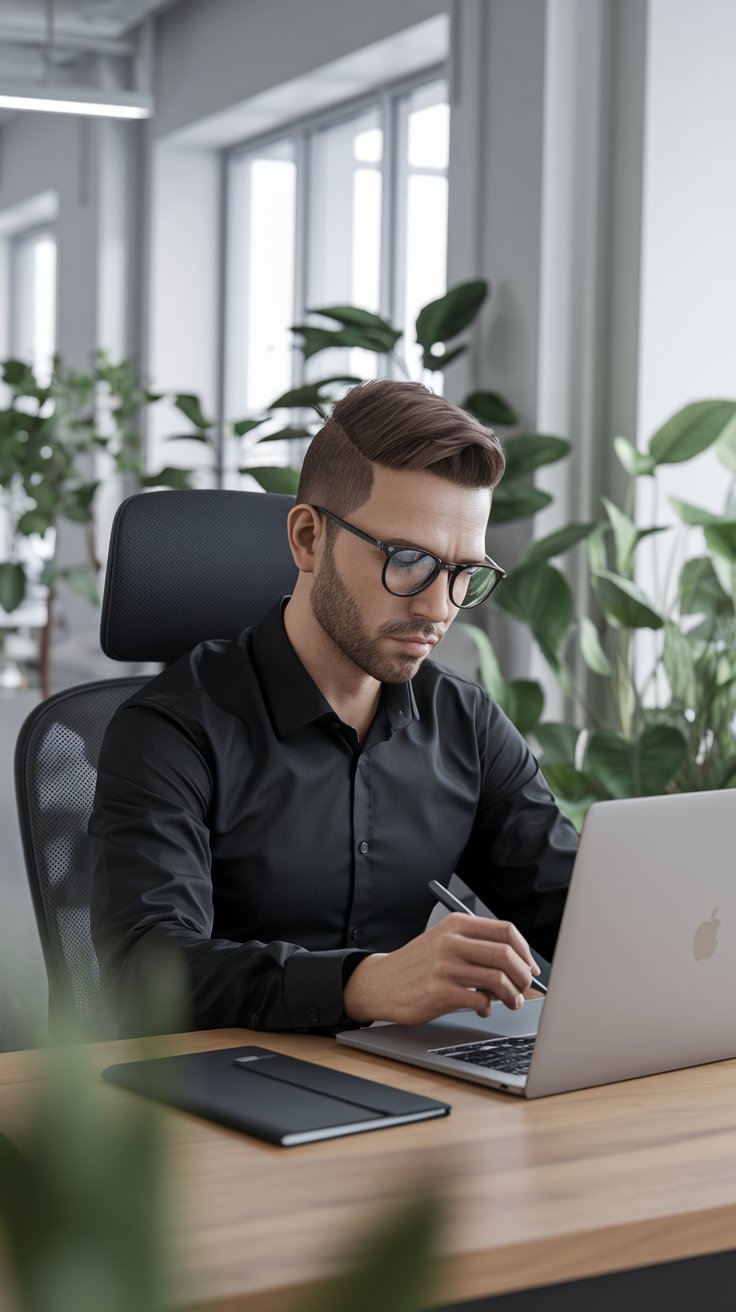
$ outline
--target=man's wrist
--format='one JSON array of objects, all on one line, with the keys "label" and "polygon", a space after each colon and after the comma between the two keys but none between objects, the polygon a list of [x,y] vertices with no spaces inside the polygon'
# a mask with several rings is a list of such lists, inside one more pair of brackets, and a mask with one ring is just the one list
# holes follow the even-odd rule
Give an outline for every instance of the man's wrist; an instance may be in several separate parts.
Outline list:
[{"label": "man's wrist", "polygon": [[381,972],[381,964],[388,954],[382,953],[374,953],[359,962],[354,969],[346,985],[343,997],[343,1003],[345,1012],[351,1020],[359,1024],[369,1024],[380,1017],[378,982]]}]

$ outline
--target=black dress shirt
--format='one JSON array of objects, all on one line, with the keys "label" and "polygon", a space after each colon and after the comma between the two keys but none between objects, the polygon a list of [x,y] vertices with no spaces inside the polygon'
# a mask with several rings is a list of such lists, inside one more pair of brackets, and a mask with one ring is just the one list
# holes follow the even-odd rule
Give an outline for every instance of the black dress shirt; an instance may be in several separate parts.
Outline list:
[{"label": "black dress shirt", "polygon": [[422,932],[435,902],[426,885],[432,877],[446,884],[455,871],[499,917],[512,920],[544,957],[552,956],[577,843],[575,828],[559,811],[526,743],[490,697],[475,684],[427,660],[411,683],[384,686],[376,715],[364,742],[338,717],[303,667],[286,636],[280,606],[236,641],[208,640],[170,666],[118,710],[104,735],[90,832],[93,848],[92,931],[112,1015],[127,1016],[126,1029],[146,1029],[145,1015],[130,1019],[147,949],[162,941],[185,964],[189,1027],[244,1025],[252,1028],[314,1030],[347,1026],[342,993],[349,974],[367,952],[394,950]]}]

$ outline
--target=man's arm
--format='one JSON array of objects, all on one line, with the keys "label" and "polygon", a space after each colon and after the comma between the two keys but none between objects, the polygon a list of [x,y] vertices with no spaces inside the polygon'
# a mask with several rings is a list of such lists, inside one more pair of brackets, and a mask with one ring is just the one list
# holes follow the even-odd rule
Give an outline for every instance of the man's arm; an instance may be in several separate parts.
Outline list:
[{"label": "man's arm", "polygon": [[574,826],[559,810],[526,742],[494,703],[484,696],[478,708],[477,734],[482,766],[482,782],[475,823],[455,873],[477,893],[499,920],[453,914],[393,953],[375,956],[357,965],[345,990],[345,1010],[357,1022],[382,1019],[402,1024],[421,1024],[455,1008],[472,1007],[480,1016],[488,1016],[492,997],[515,1009],[539,972],[525,936],[544,957],[552,958],[578,842]]},{"label": "man's arm", "polygon": [[211,937],[214,923],[210,844],[215,769],[204,740],[169,712],[147,705],[127,705],[115,716],[106,733],[100,757],[95,802],[89,826],[92,849],[91,926],[100,966],[103,991],[111,1012],[128,1032],[144,1032],[150,1025],[151,962],[173,956],[185,986],[181,1027],[200,1028],[236,1025],[267,1029],[332,1029],[348,1022],[343,1009],[343,974],[361,953],[351,949],[310,953],[295,943],[252,941],[243,943]]}]

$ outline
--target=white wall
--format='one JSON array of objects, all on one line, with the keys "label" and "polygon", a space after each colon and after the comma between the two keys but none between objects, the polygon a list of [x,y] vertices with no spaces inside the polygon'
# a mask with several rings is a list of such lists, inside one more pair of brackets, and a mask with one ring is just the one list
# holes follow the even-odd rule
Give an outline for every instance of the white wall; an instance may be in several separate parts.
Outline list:
[{"label": "white wall", "polygon": [[[639,399],[639,437],[644,440],[675,410],[693,399],[736,395],[736,334],[733,308],[736,303],[736,167],[734,161],[734,135],[736,131],[736,5],[730,0],[650,0],[644,214],[642,241],[641,353]],[[702,466],[673,466],[669,481],[686,499],[713,498],[715,477],[721,466],[706,460]]]}]

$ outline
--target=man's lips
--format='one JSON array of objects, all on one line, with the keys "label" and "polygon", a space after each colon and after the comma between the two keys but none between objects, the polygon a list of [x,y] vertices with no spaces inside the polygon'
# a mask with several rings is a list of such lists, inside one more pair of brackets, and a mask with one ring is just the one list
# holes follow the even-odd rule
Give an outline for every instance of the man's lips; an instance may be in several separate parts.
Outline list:
[{"label": "man's lips", "polygon": [[408,655],[419,657],[426,656],[439,639],[435,637],[428,637],[424,635],[395,635],[389,635],[395,641],[404,646]]}]

